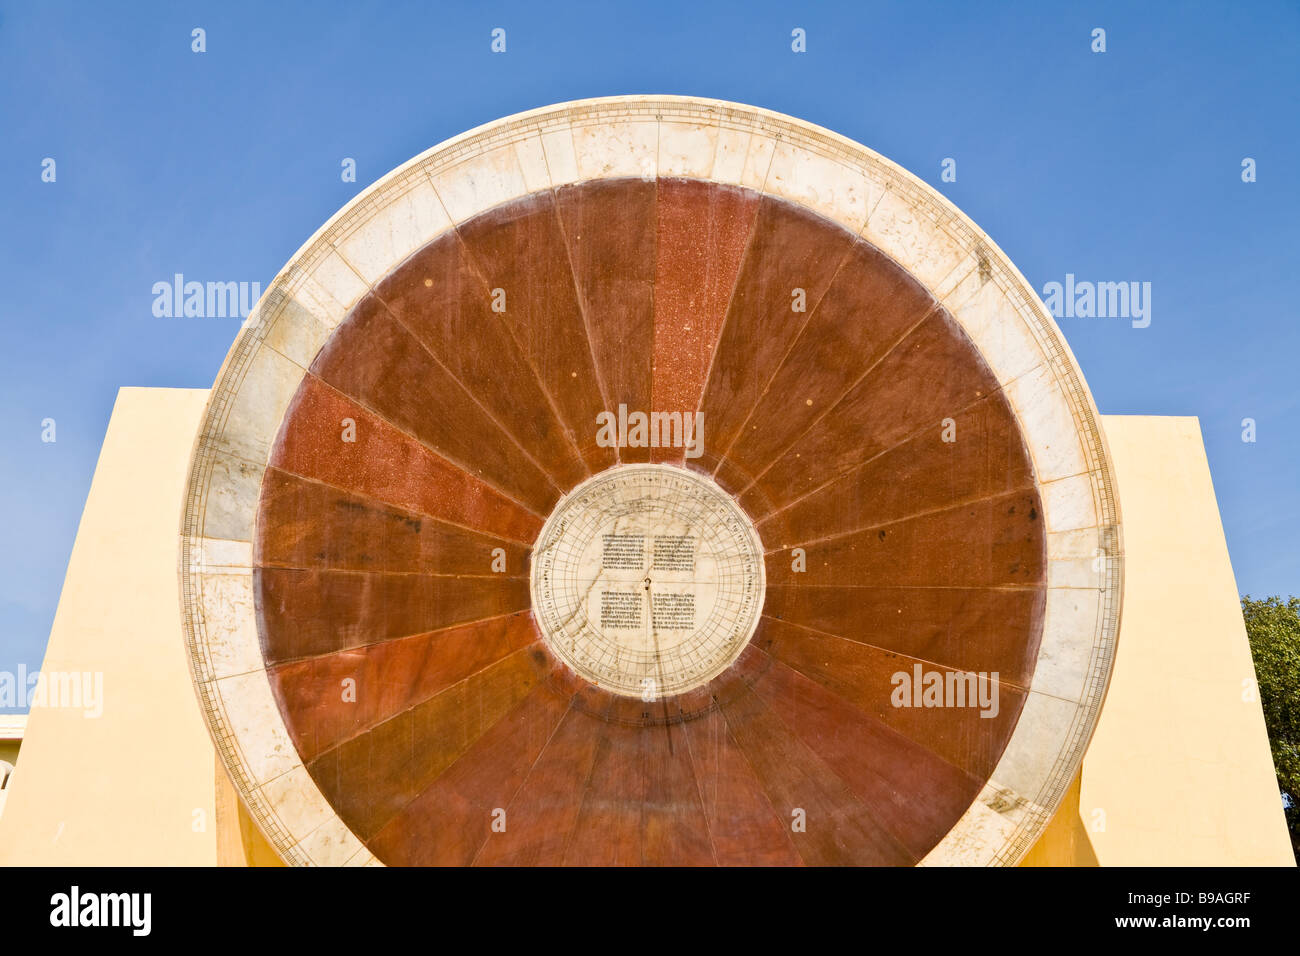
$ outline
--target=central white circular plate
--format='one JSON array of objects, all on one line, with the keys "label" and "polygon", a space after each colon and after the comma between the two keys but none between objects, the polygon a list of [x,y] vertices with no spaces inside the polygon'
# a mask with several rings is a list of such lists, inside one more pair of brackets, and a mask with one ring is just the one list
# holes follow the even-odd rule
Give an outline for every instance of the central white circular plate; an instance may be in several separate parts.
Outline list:
[{"label": "central white circular plate", "polygon": [[762,543],[748,518],[731,497],[707,477],[672,465],[618,465],[583,482],[559,502],[541,531],[532,555],[531,588],[533,612],[549,648],[584,680],[617,694],[649,700],[675,695],[709,682],[736,660],[754,632],[763,604],[765,581]]}]

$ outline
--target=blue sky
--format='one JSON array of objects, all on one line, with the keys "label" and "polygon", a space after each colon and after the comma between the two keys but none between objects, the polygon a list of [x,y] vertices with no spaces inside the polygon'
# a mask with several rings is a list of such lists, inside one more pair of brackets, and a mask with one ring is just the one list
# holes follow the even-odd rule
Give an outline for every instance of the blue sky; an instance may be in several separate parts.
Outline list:
[{"label": "blue sky", "polygon": [[[0,494],[7,505],[6,546],[0,550],[0,671],[39,667],[96,458],[119,385],[209,387],[238,328],[238,319],[154,318],[151,287],[180,271],[192,279],[268,282],[300,244],[343,204],[388,170],[447,137],[506,114],[571,98],[624,93],[689,93],[755,104],[822,124],[876,149],[941,189],[1003,248],[1037,289],[1072,272],[1080,279],[1152,283],[1152,325],[1135,330],[1126,319],[1061,319],[1102,413],[1199,416],[1239,587],[1250,594],[1300,593],[1300,388],[1297,383],[1300,217],[1300,7],[1293,3],[755,3],[534,3],[0,3],[0,324]],[[507,30],[507,53],[489,51],[492,28]],[[357,159],[357,183],[340,181],[342,158]],[[944,157],[957,159],[957,183],[939,180]],[[1257,161],[1258,182],[1241,182],[1242,157]],[[57,421],[57,443],[41,443],[41,420]],[[207,53],[190,51],[194,27],[206,29]],[[794,27],[807,31],[807,53],[789,49]],[[40,181],[45,156],[57,161],[57,182]],[[1257,442],[1240,441],[1245,416],[1257,421]],[[1095,27],[1107,30],[1105,54],[1089,49]]]}]

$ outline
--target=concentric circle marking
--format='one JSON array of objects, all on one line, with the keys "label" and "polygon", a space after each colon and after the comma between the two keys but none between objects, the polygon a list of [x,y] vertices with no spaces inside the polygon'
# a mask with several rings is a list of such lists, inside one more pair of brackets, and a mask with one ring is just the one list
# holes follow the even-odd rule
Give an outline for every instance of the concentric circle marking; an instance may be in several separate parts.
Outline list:
[{"label": "concentric circle marking", "polygon": [[557,505],[539,536],[533,555],[531,589],[534,614],[550,649],[584,679],[614,693],[649,700],[675,695],[705,684],[735,661],[755,630],[762,607],[765,583],[762,546],[752,524],[735,502],[710,479],[678,467],[663,465],[620,465],[588,479]]}]

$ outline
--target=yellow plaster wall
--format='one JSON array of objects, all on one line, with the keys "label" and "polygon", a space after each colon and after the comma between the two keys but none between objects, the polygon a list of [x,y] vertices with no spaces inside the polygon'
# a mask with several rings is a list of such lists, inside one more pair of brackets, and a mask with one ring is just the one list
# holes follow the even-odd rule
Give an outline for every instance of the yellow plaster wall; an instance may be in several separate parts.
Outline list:
[{"label": "yellow plaster wall", "polygon": [[201,716],[185,660],[178,600],[177,535],[192,441],[207,397],[207,390],[123,388],[118,394],[72,551],[42,670],[103,673],[103,713],[95,719],[76,709],[37,707],[30,713],[20,766],[0,820],[0,864],[77,865],[205,865],[217,863],[213,747]]},{"label": "yellow plaster wall", "polygon": [[284,865],[269,842],[265,839],[238,797],[237,791],[214,752],[216,789],[217,837],[217,866],[269,866],[276,867]]},{"label": "yellow plaster wall", "polygon": [[1089,835],[1079,814],[1081,779],[1077,776],[1066,793],[1056,814],[1035,844],[1021,862],[1020,866],[1098,866],[1099,862],[1091,843]]},{"label": "yellow plaster wall", "polygon": [[1124,601],[1116,660],[1108,695],[1076,786],[1025,861],[1026,865],[1079,865],[1091,853],[1101,865],[1294,865],[1268,745],[1261,705],[1253,691],[1254,671],[1199,424],[1196,418],[1103,416],[1103,423],[1117,474],[1126,559]]}]

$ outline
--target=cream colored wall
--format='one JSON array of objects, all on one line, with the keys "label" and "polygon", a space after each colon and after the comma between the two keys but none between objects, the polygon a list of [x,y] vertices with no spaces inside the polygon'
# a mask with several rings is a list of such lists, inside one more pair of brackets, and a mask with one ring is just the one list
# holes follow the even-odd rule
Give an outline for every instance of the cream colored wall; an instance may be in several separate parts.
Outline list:
[{"label": "cream colored wall", "polygon": [[[85,865],[112,864],[203,865],[217,862],[213,748],[197,704],[184,655],[177,591],[177,534],[191,446],[207,396],[206,390],[124,388],[119,392],[74,544],[42,671],[103,672],[103,716],[87,718],[80,709],[34,708],[29,719],[20,766],[0,821],[0,864]],[[202,813],[203,830],[195,832],[196,811]]]},{"label": "cream colored wall", "polygon": [[[1101,865],[1294,865],[1271,760],[1261,706],[1253,694],[1254,671],[1199,424],[1195,418],[1103,416],[1103,423],[1117,471],[1126,558],[1124,600],[1115,669],[1095,735],[1085,757],[1077,800],[1068,800],[1025,862],[1031,864],[1079,864],[1092,852]],[[1091,847],[1065,835],[1080,832],[1081,822]]]}]

